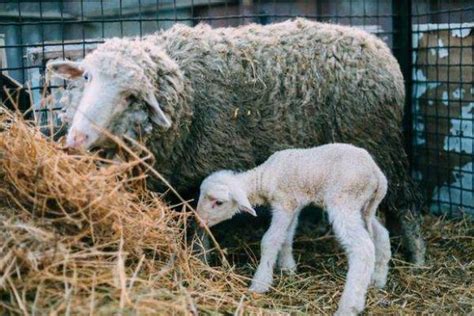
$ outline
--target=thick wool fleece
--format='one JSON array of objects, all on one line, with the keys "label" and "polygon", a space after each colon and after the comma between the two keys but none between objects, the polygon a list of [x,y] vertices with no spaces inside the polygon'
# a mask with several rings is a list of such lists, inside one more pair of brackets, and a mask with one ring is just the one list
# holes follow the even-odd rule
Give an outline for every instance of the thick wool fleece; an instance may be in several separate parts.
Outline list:
[{"label": "thick wool fleece", "polygon": [[148,137],[147,144],[156,156],[156,168],[165,175],[176,188],[182,191],[195,190],[204,177],[216,170],[225,168],[239,170],[255,167],[277,150],[295,147],[309,147],[332,142],[352,143],[371,152],[391,184],[386,202],[387,218],[401,228],[413,260],[421,263],[424,250],[417,213],[420,198],[407,172],[407,157],[403,148],[401,127],[404,99],[404,85],[399,66],[389,49],[380,39],[359,29],[299,19],[265,26],[252,24],[236,28],[221,28],[213,29],[206,25],[199,25],[193,28],[178,24],[167,30],[138,40],[134,39],[114,39],[106,42],[85,59],[98,59],[97,66],[118,75],[122,64],[129,64],[126,73],[133,73],[137,83],[130,90],[153,88],[164,111],[171,118],[172,127],[165,131],[156,126]]}]

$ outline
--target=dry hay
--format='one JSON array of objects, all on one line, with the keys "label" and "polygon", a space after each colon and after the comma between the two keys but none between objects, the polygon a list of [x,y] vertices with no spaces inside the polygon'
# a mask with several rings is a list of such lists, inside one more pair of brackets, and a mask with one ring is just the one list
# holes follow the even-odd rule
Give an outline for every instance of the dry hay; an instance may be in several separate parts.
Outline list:
[{"label": "dry hay", "polygon": [[142,313],[165,312],[185,312],[195,309],[195,304],[219,306],[233,302],[226,298],[223,303],[220,288],[240,286],[227,293],[244,292],[244,281],[230,270],[216,270],[208,267],[192,256],[183,241],[188,212],[173,212],[164,205],[156,194],[145,190],[143,184],[144,174],[136,170],[147,158],[117,162],[107,161],[97,156],[85,155],[70,155],[62,150],[60,146],[47,140],[32,126],[6,113],[1,117],[0,152],[0,192],[2,200],[0,238],[1,305],[3,309],[24,314],[50,312],[62,313],[72,311],[79,313],[135,310]]},{"label": "dry hay", "polygon": [[[255,267],[259,232],[249,228],[248,240],[236,240],[225,250],[232,263],[222,260],[212,268],[192,255],[184,228],[192,213],[183,203],[181,212],[173,212],[163,204],[157,194],[147,191],[143,182],[148,156],[144,150],[142,156],[128,155],[129,160],[107,161],[95,155],[68,154],[58,145],[43,137],[36,128],[8,112],[1,112],[0,122],[0,314],[89,313],[193,314],[202,313],[270,314],[299,312],[315,314],[328,314],[334,311],[342,289],[346,268],[345,257],[330,236],[317,236],[311,231],[298,236],[295,247],[300,264],[300,272],[294,276],[277,276],[274,290],[267,295],[249,295],[245,288]],[[370,289],[367,310],[375,314],[405,313],[410,314],[418,312],[466,314],[472,310],[474,296],[472,284],[474,260],[473,225],[467,218],[456,222],[427,216],[425,226],[428,249],[427,266],[416,270],[398,258],[393,259],[388,285],[385,290]]]}]

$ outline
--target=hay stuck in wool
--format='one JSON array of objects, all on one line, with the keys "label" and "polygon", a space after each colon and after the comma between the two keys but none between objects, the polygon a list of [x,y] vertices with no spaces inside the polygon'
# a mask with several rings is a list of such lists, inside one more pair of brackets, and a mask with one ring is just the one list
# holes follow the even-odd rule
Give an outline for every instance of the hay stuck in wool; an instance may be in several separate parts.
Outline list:
[{"label": "hay stuck in wool", "polygon": [[[164,205],[157,194],[147,191],[144,186],[144,158],[119,161],[106,161],[96,155],[68,154],[58,145],[43,137],[38,129],[10,113],[2,112],[0,119],[0,299],[0,314],[91,313],[195,314],[199,313],[282,314],[297,312],[323,314],[334,312],[343,286],[346,267],[345,257],[330,235],[319,236],[307,227],[297,237],[295,247],[300,269],[298,275],[277,277],[274,290],[267,295],[250,296],[245,288],[255,267],[260,232],[248,227],[247,239],[232,240],[232,236],[227,236],[224,251],[231,263],[221,262],[212,267],[201,262],[188,248],[185,226],[191,215],[183,204],[183,212],[174,212]],[[417,270],[395,257],[386,290],[369,290],[367,312],[377,314],[403,313],[412,314],[420,312],[466,314],[472,311],[474,297],[472,280],[474,247],[472,222],[467,219],[456,221],[427,217],[424,222],[428,247],[427,266]]]}]

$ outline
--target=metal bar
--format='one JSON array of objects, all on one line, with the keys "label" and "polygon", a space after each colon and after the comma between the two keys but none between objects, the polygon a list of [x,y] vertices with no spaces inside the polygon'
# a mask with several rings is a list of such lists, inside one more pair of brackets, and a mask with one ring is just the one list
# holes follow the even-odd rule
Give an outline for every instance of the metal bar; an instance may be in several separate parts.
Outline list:
[{"label": "metal bar", "polygon": [[[16,0],[18,1],[18,5],[19,23],[19,32],[18,30],[20,42],[22,44],[24,44],[23,35],[23,22],[21,8],[21,2],[20,0]],[[23,69],[20,70],[22,70],[21,75],[21,81],[24,82],[25,82],[25,70]],[[21,59],[21,64],[24,69],[25,66],[25,65],[23,57]],[[22,48],[21,52],[21,56],[24,56],[24,51]]]},{"label": "metal bar", "polygon": [[[250,15],[227,15],[229,16],[196,17],[176,18],[160,18],[159,21],[166,21],[170,22],[179,21],[210,20],[243,19],[241,18],[249,19],[253,19],[265,17],[282,18],[293,18],[296,16],[289,14],[274,14],[270,15],[266,14],[252,14]],[[92,18],[81,20],[67,20],[63,22],[66,24],[82,24],[96,22],[103,22],[107,23],[116,22],[139,22],[140,20],[144,22],[149,21],[156,21],[158,18],[149,18],[145,17],[141,18],[128,18],[108,18],[102,19]],[[56,20],[52,21],[45,21],[41,22],[35,21],[13,22],[0,22],[0,26],[17,25],[23,25],[56,24],[61,23],[61,20]],[[337,16],[331,15],[325,15],[305,14],[299,16],[313,19],[320,18],[363,18],[365,15],[341,15]],[[384,14],[379,17],[391,18],[395,16],[392,14]],[[375,15],[369,15],[368,17],[378,17]]]},{"label": "metal bar", "polygon": [[393,29],[399,29],[398,33],[394,34],[394,42],[398,44],[399,50],[396,55],[401,68],[402,73],[405,80],[405,89],[406,93],[405,100],[403,124],[403,129],[405,148],[411,168],[413,164],[412,145],[411,143],[412,139],[413,122],[412,117],[412,64],[412,51],[411,47],[412,43],[412,29],[411,16],[412,4],[411,0],[393,0],[392,5],[393,11],[396,15],[393,20]]},{"label": "metal bar", "polygon": [[103,1],[105,0],[100,0],[100,4],[101,8],[100,10],[102,19],[101,20],[101,27],[102,39],[106,38],[105,37],[105,30],[104,13],[104,5]]},{"label": "metal bar", "polygon": [[[82,35],[82,41],[83,51],[83,55],[84,57],[86,53],[85,42],[85,24],[83,23],[81,23],[82,27],[81,29]],[[84,21],[84,0],[82,0],[80,1],[81,13],[81,22]]]},{"label": "metal bar", "polygon": [[143,36],[143,22],[142,11],[142,7],[141,0],[138,0],[139,16],[140,21],[139,22],[139,35],[141,39]]},{"label": "metal bar", "polygon": [[472,10],[474,10],[474,6],[466,6],[468,7],[463,7],[455,9],[435,10],[430,11],[432,12],[420,13],[413,14],[410,16],[414,17],[431,16],[433,16],[445,13],[454,13],[467,11]]},{"label": "metal bar", "polygon": [[28,44],[20,44],[4,45],[0,46],[0,48],[27,48],[42,47],[43,45],[49,47],[59,46],[63,46],[76,45],[85,43],[86,44],[102,43],[105,41],[103,40],[86,40],[82,41],[77,40],[79,41],[64,41],[64,45],[61,40],[61,42],[48,43],[42,44],[44,43]]},{"label": "metal bar", "polygon": [[[120,34],[122,38],[124,33],[123,25],[124,21],[122,9],[122,0],[119,0],[119,16],[120,30]],[[136,20],[140,20],[142,19],[138,19]]]}]

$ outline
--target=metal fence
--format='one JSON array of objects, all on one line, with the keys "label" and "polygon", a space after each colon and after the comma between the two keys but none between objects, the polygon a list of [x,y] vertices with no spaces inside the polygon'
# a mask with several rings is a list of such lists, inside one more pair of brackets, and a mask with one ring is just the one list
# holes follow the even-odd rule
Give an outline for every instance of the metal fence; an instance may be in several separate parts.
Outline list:
[{"label": "metal fence", "polygon": [[[474,214],[473,183],[473,63],[472,59],[474,8],[471,0],[446,1],[420,0],[331,0],[274,1],[188,0],[78,0],[46,1],[0,0],[0,85],[4,102],[11,103],[7,96],[13,94],[20,99],[24,110],[31,105],[40,119],[50,115],[55,121],[54,106],[45,110],[44,97],[44,66],[49,59],[61,58],[80,59],[105,39],[116,36],[140,36],[167,28],[178,22],[193,25],[203,22],[215,27],[234,26],[252,22],[266,24],[298,16],[320,21],[350,25],[362,28],[382,38],[392,49],[400,64],[406,80],[407,94],[405,126],[407,149],[411,159],[413,176],[419,180],[426,196],[433,201],[430,207],[433,212],[455,215],[463,211]],[[53,90],[48,93],[60,93],[60,89]],[[64,82],[55,82],[60,87]]]},{"label": "metal fence", "polygon": [[411,16],[412,38],[412,59],[413,63],[410,89],[412,97],[411,101],[412,137],[413,176],[421,181],[425,195],[432,200],[431,210],[436,213],[446,213],[450,215],[458,215],[463,211],[474,215],[473,180],[473,137],[474,91],[473,82],[474,66],[473,59],[474,25],[474,2],[441,2],[429,3],[425,1],[414,5]]}]

